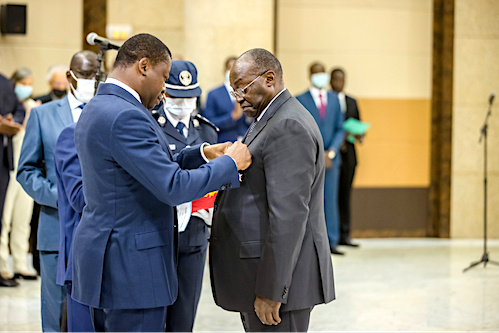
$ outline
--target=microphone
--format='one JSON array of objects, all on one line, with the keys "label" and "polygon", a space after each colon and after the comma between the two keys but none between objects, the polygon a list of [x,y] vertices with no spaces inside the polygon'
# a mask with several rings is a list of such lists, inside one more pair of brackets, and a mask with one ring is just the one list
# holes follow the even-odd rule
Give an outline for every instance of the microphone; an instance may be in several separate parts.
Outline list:
[{"label": "microphone", "polygon": [[87,35],[86,40],[90,45],[94,45],[99,44],[100,48],[104,50],[111,50],[109,49],[119,50],[120,46],[114,43],[109,40],[98,35],[94,32],[92,32]]},{"label": "microphone", "polygon": [[492,105],[493,102],[495,97],[495,93],[493,92],[492,91],[489,97],[489,105]]}]

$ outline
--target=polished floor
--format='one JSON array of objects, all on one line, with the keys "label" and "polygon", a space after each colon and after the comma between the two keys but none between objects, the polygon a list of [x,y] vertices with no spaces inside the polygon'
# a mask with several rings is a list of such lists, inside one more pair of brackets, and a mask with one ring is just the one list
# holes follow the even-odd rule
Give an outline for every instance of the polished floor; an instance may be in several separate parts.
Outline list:
[{"label": "polished floor", "polygon": [[[480,264],[463,274],[463,270],[472,262],[481,260],[484,242],[478,240],[407,239],[360,239],[360,249],[341,248],[346,251],[346,256],[332,256],[336,283],[337,299],[330,304],[317,306],[312,313],[310,331],[499,331],[499,266]],[[39,281],[22,281],[18,288],[0,288],[0,331],[40,331],[40,308],[39,291],[40,285]],[[209,276],[206,269],[202,295],[194,331],[243,331],[238,314],[224,311],[214,304],[210,289]],[[499,240],[488,240],[489,259],[499,262]]]}]

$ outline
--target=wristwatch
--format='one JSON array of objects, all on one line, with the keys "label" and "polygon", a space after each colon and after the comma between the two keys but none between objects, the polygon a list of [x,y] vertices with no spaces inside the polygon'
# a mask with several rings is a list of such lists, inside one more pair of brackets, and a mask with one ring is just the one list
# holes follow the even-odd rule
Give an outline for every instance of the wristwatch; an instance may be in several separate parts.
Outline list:
[{"label": "wristwatch", "polygon": [[333,160],[335,158],[336,154],[337,153],[333,150],[329,150],[327,153],[327,157],[331,160]]}]

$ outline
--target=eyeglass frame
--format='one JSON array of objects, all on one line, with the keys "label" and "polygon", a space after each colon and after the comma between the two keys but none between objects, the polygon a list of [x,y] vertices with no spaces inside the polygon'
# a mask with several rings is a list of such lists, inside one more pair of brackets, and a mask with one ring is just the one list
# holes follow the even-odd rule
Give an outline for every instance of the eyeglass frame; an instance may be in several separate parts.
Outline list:
[{"label": "eyeglass frame", "polygon": [[246,91],[256,80],[269,71],[270,70],[267,70],[265,71],[259,75],[253,80],[243,88],[239,88],[235,90],[230,91],[231,96],[237,99],[237,98],[241,98],[241,100],[246,93]]}]

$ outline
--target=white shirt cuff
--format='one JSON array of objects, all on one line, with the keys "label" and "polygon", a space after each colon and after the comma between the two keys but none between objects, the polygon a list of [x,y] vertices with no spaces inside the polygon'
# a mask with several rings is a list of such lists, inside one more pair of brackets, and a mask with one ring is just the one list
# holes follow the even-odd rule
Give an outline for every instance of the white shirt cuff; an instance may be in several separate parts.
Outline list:
[{"label": "white shirt cuff", "polygon": [[210,144],[206,142],[204,142],[200,147],[200,153],[202,157],[205,161],[207,163],[209,162],[208,158],[205,156],[203,148],[210,145]]}]

